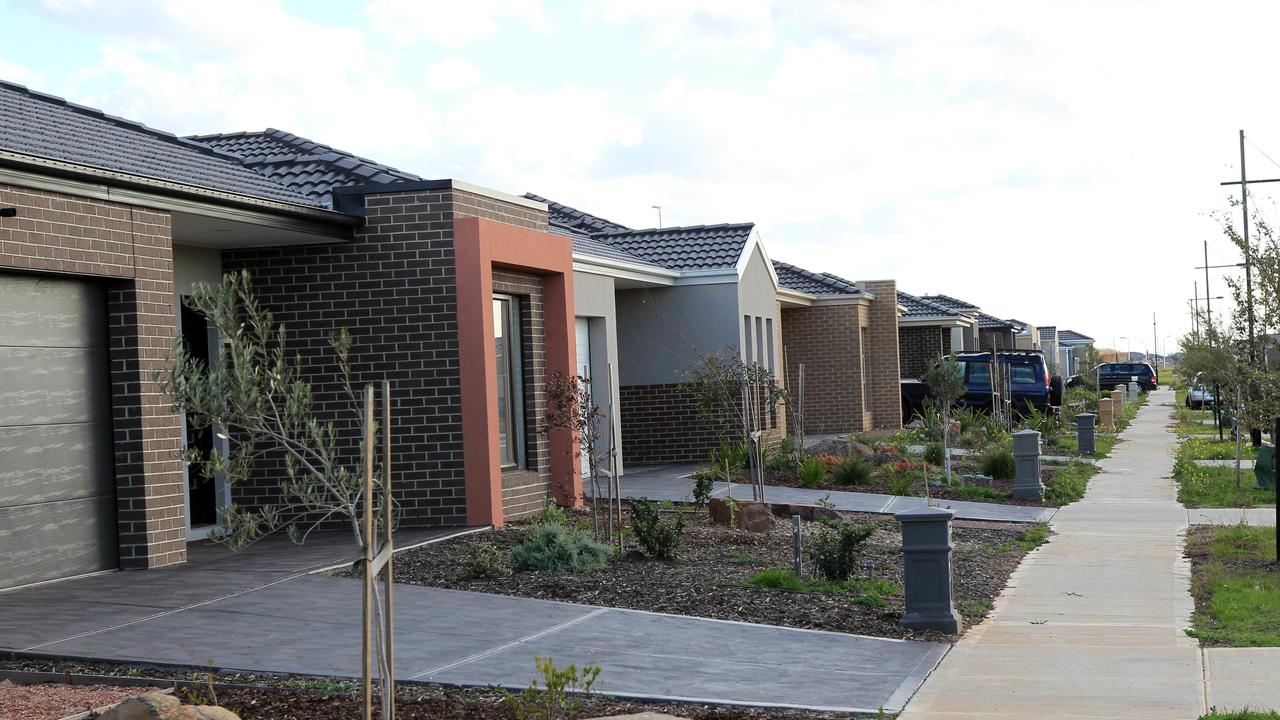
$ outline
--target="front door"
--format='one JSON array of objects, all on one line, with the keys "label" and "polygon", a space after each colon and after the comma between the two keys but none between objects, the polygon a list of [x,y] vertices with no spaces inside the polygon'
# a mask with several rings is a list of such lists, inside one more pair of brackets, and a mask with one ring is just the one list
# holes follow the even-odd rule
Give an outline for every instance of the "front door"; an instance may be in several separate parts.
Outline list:
[{"label": "front door", "polygon": [[[189,539],[203,539],[219,526],[219,509],[229,503],[224,478],[207,475],[202,464],[185,463],[188,533]],[[207,367],[217,357],[218,347],[216,335],[204,316],[187,306],[184,297],[180,317],[182,341],[187,352]],[[195,428],[188,418],[184,423],[184,444],[189,450],[198,451],[203,457],[215,452],[226,453],[225,440],[220,439],[212,428]]]}]

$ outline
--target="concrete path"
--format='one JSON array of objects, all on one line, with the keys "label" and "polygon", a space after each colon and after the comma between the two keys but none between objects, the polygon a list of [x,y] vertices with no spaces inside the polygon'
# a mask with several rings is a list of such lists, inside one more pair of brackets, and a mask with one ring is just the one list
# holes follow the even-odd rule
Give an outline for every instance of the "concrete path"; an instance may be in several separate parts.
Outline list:
[{"label": "concrete path", "polygon": [[1051,525],[1057,535],[1023,561],[988,620],[965,635],[909,704],[902,720],[981,718],[1145,718],[1194,719],[1206,710],[1202,656],[1197,641],[1184,635],[1194,606],[1189,591],[1190,567],[1183,555],[1183,537],[1188,521],[1186,509],[1179,505],[1170,475],[1175,438],[1166,428],[1172,412],[1172,391],[1153,392],[1111,457],[1099,463],[1103,471],[1091,481],[1084,500],[1059,510]]},{"label": "concrete path", "polygon": [[[558,664],[598,664],[603,668],[596,688],[604,693],[645,698],[815,708],[849,712],[898,711],[948,650],[945,645],[712,620],[403,585],[396,589],[397,667],[401,680],[525,688],[534,677],[534,656],[553,656]],[[324,537],[301,548],[263,546],[247,555],[230,555],[217,548],[198,548],[187,565],[159,570],[103,574],[0,594],[0,649],[50,656],[223,668],[245,671],[354,676],[360,665],[360,585],[357,580],[305,572],[346,561],[345,533],[324,549]]]},{"label": "concrete path", "polygon": [[1189,524],[1196,525],[1233,525],[1239,523],[1254,526],[1276,526],[1276,508],[1221,509],[1211,508],[1193,508],[1187,510]]},{"label": "concrete path", "polygon": [[[1196,465],[1203,467],[1229,467],[1234,468],[1236,463],[1235,459],[1202,459],[1194,461]],[[1242,469],[1252,470],[1255,465],[1255,460],[1251,458],[1241,458],[1240,463]]]},{"label": "concrete path", "polygon": [[[925,505],[924,498],[844,491],[833,491],[775,486],[766,486],[765,496],[770,502],[813,505],[826,501],[839,511],[881,514],[892,514]],[[649,468],[623,476],[621,483],[621,497],[646,497],[651,500],[688,501],[691,497],[691,480],[688,475],[702,467],[695,465],[673,465]],[[958,519],[1024,523],[1046,522],[1052,518],[1057,509],[981,502],[934,499],[933,505],[953,509]],[[723,482],[717,482],[712,497],[725,497],[730,491],[735,499],[751,498],[750,485],[736,484],[731,488]]]}]

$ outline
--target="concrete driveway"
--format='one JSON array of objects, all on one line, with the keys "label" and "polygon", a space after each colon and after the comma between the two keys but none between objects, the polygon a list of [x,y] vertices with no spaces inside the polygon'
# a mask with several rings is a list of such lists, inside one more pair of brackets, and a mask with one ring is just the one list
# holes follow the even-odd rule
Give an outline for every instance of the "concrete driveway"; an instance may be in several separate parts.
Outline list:
[{"label": "concrete driveway", "polygon": [[[596,688],[605,693],[644,698],[861,711],[898,711],[945,654],[949,646],[686,617],[405,585],[396,590],[397,668],[401,680],[523,688],[533,679],[534,655],[553,656],[558,663],[599,664],[603,669]],[[186,566],[151,571],[111,573],[0,594],[0,647],[24,653],[143,663],[213,666],[237,670],[353,677],[360,665],[360,588],[359,581],[306,572],[345,559],[336,551],[278,546],[247,556],[230,556],[218,550],[198,550]]]}]

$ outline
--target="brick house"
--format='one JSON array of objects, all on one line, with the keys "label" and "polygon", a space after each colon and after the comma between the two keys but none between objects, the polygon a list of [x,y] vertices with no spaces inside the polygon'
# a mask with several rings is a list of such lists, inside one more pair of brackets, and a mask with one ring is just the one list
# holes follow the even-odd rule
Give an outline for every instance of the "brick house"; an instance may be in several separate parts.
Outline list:
[{"label": "brick house", "polygon": [[1060,349],[1060,354],[1066,363],[1061,369],[1061,374],[1065,377],[1079,373],[1080,369],[1079,364],[1085,358],[1088,348],[1094,345],[1094,339],[1081,333],[1068,329],[1058,330],[1058,345]]},{"label": "brick house", "polygon": [[[620,463],[626,466],[703,461],[732,425],[727,422],[705,422],[700,416],[693,396],[680,387],[688,372],[705,356],[729,351],[747,364],[758,364],[781,378],[781,328],[777,275],[753,223],[634,229],[535,195],[525,196],[548,204],[552,230],[573,238],[575,294],[579,327],[588,325],[590,336],[589,360],[579,360],[597,372],[591,383],[596,388],[601,366],[615,367],[617,410],[609,422],[619,435]],[[786,413],[780,410],[765,417],[766,432],[779,436],[786,431]]]},{"label": "brick house", "polygon": [[897,295],[899,304],[903,310],[898,319],[898,334],[901,378],[916,379],[922,376],[938,358],[951,352],[976,349],[979,341],[978,308],[945,296],[917,296],[899,291]]},{"label": "brick house", "polygon": [[779,282],[778,301],[781,307],[783,352],[786,386],[794,399],[799,395],[800,366],[804,366],[804,420],[806,433],[843,433],[902,427],[901,414],[897,291],[894,280],[852,282],[828,273],[815,273],[790,264],[774,261]]},{"label": "brick house", "polygon": [[571,241],[549,230],[546,204],[449,180],[425,180],[279,131],[183,139],[8,83],[0,83],[0,208],[14,208],[15,217],[0,217],[0,349],[7,380],[0,393],[0,588],[119,568],[145,568],[183,562],[188,540],[206,535],[227,502],[251,506],[276,497],[283,471],[269,459],[257,465],[252,482],[229,489],[220,478],[194,478],[177,455],[185,444],[220,451],[218,438],[191,432],[152,380],[176,338],[213,360],[222,345],[203,320],[180,302],[197,281],[216,281],[225,270],[249,268],[262,300],[288,328],[288,340],[317,396],[320,413],[339,419],[338,383],[326,337],[339,326],[351,329],[356,383],[391,378],[395,392],[392,427],[396,438],[393,483],[404,526],[497,524],[539,508],[549,487],[567,504],[579,496],[580,485],[567,432],[546,439],[537,432],[548,371],[572,371],[575,337]]}]

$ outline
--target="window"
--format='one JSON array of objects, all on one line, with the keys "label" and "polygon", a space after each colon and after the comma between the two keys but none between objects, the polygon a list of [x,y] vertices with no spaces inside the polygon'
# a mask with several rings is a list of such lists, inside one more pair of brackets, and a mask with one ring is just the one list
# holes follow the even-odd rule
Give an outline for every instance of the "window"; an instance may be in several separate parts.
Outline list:
[{"label": "window", "polygon": [[765,318],[766,349],[766,367],[772,372],[776,373],[775,362],[775,345],[773,318]]},{"label": "window", "polygon": [[764,339],[763,320],[759,317],[754,317],[756,342],[755,363],[765,368],[769,367],[765,358],[764,345]]},{"label": "window", "polygon": [[752,319],[750,315],[743,315],[743,349],[742,358],[744,363],[749,365],[753,362],[752,353]]},{"label": "window", "polygon": [[505,468],[521,467],[524,462],[524,423],[520,331],[521,327],[519,301],[515,297],[495,294],[492,305],[494,326],[494,347],[496,366],[499,454],[501,466]]},{"label": "window", "polygon": [[1036,368],[1031,365],[1025,364],[1007,364],[1009,371],[1011,382],[1015,384],[1043,384],[1043,377],[1037,377]]}]

